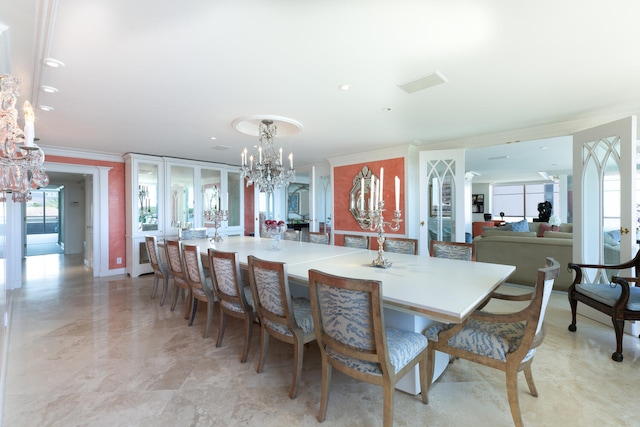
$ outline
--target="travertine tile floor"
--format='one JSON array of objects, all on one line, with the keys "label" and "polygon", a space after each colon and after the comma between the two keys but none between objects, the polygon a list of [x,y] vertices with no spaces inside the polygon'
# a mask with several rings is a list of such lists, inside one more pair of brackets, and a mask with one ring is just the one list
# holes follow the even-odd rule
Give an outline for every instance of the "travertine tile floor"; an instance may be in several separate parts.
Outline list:
[{"label": "travertine tile floor", "polygon": [[[289,400],[287,393],[291,377],[292,347],[272,340],[264,373],[255,373],[259,340],[256,327],[248,363],[240,364],[241,323],[231,318],[222,348],[215,348],[216,326],[211,337],[203,339],[205,312],[199,312],[192,328],[183,319],[183,304],[174,313],[150,298],[152,279],[149,275],[134,279],[124,276],[94,279],[76,257],[51,256],[28,258],[26,284],[14,293],[3,425],[10,427],[34,426],[319,426],[315,417],[319,402],[320,374],[319,351],[315,345],[306,347],[303,373],[297,399]],[[546,321],[548,334],[534,361],[534,374],[540,397],[529,396],[523,376],[519,381],[520,401],[526,426],[623,426],[640,425],[638,394],[640,383],[640,343],[637,337],[625,336],[624,363],[615,363],[609,358],[614,346],[614,334],[611,328],[581,317],[576,334],[566,331],[571,318],[565,293],[553,293]],[[457,359],[431,388],[429,405],[423,405],[417,397],[395,391],[395,426],[512,426],[502,372]],[[381,388],[349,379],[334,371],[328,414],[324,425],[355,426],[381,426]]]}]

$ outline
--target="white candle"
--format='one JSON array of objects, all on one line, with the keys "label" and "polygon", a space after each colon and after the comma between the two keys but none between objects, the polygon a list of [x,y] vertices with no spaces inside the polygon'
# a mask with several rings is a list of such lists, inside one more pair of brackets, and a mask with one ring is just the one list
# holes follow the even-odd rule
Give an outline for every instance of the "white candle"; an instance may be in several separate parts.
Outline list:
[{"label": "white candle", "polygon": [[250,169],[253,169],[253,162],[254,156],[252,156],[254,155],[250,156]]},{"label": "white candle", "polygon": [[379,200],[382,201],[383,197],[383,192],[384,174],[384,169],[382,166],[380,169],[379,192]]},{"label": "white candle", "polygon": [[364,208],[364,193],[365,189],[364,184],[364,179],[365,178],[361,177],[360,190],[360,201],[359,206],[360,204],[360,210],[363,210]]},{"label": "white candle", "polygon": [[241,166],[244,166],[245,164],[245,156],[244,152],[241,152]]},{"label": "white candle", "polygon": [[282,147],[280,147],[279,152],[279,161],[282,166],[283,155],[283,152]]},{"label": "white candle", "polygon": [[293,169],[293,155],[291,152],[289,155],[290,168]]},{"label": "white candle", "polygon": [[370,187],[369,191],[370,193],[369,210],[373,210],[374,208],[373,202],[374,198],[374,176],[372,176],[370,182]]},{"label": "white candle", "polygon": [[379,182],[378,180],[374,180],[373,191],[374,200],[373,201],[373,208],[377,210],[378,208],[378,201],[379,199],[378,194]]},{"label": "white candle", "polygon": [[395,210],[398,211],[399,209],[400,189],[400,180],[398,176],[395,176]]},{"label": "white candle", "polygon": [[25,140],[24,144],[28,147],[32,147],[34,139],[34,115],[33,110],[29,101],[25,101],[23,108],[25,124],[24,135],[25,133]]},{"label": "white candle", "polygon": [[262,147],[259,147],[259,164],[263,163],[262,162]]}]

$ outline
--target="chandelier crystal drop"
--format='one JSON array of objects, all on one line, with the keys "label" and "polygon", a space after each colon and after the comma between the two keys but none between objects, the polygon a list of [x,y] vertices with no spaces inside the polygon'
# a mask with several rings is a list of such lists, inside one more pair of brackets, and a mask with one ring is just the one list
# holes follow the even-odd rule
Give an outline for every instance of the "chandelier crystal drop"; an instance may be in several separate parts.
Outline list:
[{"label": "chandelier crystal drop", "polygon": [[283,164],[283,156],[282,147],[276,152],[273,142],[277,132],[277,128],[272,120],[262,120],[258,130],[259,140],[258,151],[256,155],[248,156],[246,147],[241,154],[241,176],[247,178],[247,185],[255,184],[261,192],[272,193],[274,190],[283,186],[288,186],[295,178],[295,170],[293,167],[293,155],[291,152],[288,157],[289,163],[287,168]]},{"label": "chandelier crystal drop", "polygon": [[11,194],[14,202],[22,202],[31,200],[31,190],[47,186],[50,181],[45,171],[44,166],[45,154],[34,142],[34,113],[29,102],[25,101],[23,109],[24,113],[24,130],[18,126],[18,112],[16,108],[16,104],[19,91],[20,79],[10,75],[0,75],[0,164],[1,168],[0,179],[0,201],[6,201],[7,194]]}]

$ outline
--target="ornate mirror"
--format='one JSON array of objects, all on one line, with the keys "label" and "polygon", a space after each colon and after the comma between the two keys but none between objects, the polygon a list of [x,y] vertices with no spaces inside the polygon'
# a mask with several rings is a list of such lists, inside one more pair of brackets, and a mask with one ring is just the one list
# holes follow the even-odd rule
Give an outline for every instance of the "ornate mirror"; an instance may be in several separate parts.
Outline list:
[{"label": "ornate mirror", "polygon": [[353,179],[353,185],[350,194],[350,200],[349,209],[357,222],[361,225],[361,219],[363,215],[359,212],[369,209],[369,195],[371,184],[371,180],[372,176],[378,177],[365,165]]}]

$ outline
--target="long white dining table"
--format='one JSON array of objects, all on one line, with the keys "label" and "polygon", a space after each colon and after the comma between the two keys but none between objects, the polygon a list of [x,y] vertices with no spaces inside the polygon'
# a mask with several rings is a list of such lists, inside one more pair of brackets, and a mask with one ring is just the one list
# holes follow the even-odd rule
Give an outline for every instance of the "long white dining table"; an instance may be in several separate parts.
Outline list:
[{"label": "long white dining table", "polygon": [[[308,270],[315,269],[341,276],[382,281],[385,326],[415,331],[422,333],[432,322],[461,323],[487,299],[493,291],[505,281],[515,270],[515,266],[454,260],[385,252],[385,257],[393,263],[390,268],[384,269],[369,266],[377,256],[377,251],[354,248],[281,240],[277,249],[273,248],[270,239],[254,237],[236,236],[227,238],[220,242],[212,242],[208,239],[184,240],[184,244],[197,244],[204,255],[210,247],[223,251],[236,252],[242,269],[247,267],[247,256],[252,255],[265,260],[286,262],[289,279],[293,286],[298,285],[295,292],[308,294]],[[409,374],[395,387],[413,395],[420,392],[417,367],[413,375]],[[439,353],[436,358],[436,369],[434,380],[443,372],[449,361],[449,355]]]}]

